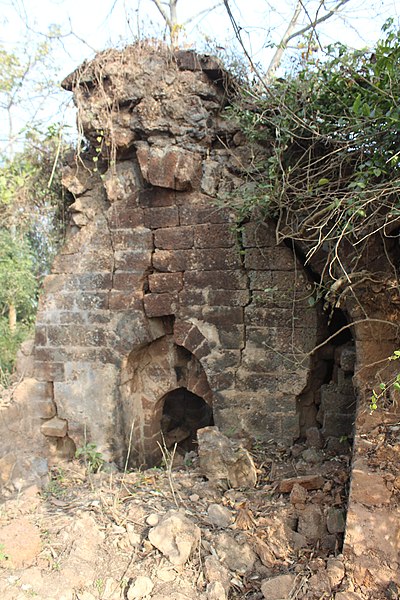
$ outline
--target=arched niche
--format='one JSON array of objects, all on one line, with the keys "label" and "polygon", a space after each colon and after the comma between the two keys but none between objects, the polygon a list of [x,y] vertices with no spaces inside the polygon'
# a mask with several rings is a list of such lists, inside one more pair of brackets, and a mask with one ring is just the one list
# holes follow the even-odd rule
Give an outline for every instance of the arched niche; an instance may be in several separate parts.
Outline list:
[{"label": "arched niche", "polygon": [[121,372],[120,395],[120,415],[124,461],[129,466],[152,466],[159,463],[161,458],[160,446],[163,442],[163,415],[166,422],[164,411],[166,402],[167,409],[177,402],[176,397],[185,397],[191,407],[186,406],[186,415],[196,406],[203,403],[210,408],[203,413],[208,413],[207,425],[211,422],[212,416],[213,395],[203,368],[200,362],[190,351],[176,343],[172,335],[165,336],[131,352],[124,362]]}]

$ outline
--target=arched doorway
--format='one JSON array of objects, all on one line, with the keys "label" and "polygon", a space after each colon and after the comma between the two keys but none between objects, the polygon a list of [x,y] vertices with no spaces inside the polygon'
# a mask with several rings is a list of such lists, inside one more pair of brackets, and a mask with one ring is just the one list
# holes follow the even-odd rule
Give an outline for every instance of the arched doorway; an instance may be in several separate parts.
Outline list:
[{"label": "arched doorway", "polygon": [[192,451],[195,447],[196,433],[198,429],[214,424],[212,408],[206,403],[204,399],[190,391],[185,387],[181,387],[167,393],[161,400],[163,406],[161,422],[161,431],[165,444],[168,449],[177,444],[178,449],[185,451]]}]

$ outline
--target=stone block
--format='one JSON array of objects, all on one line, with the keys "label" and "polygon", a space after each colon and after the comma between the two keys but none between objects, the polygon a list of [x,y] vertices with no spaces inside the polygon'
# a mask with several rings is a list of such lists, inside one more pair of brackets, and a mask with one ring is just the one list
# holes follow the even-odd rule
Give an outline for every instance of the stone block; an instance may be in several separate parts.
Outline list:
[{"label": "stone block", "polygon": [[143,208],[147,208],[166,207],[172,206],[176,204],[176,198],[177,194],[176,191],[172,191],[164,188],[155,187],[142,190],[139,195],[139,206]]},{"label": "stone block", "polygon": [[143,178],[151,184],[158,187],[184,191],[200,188],[202,165],[201,155],[176,146],[171,146],[163,148],[155,146],[150,147],[143,144],[137,150],[137,156],[142,174]]},{"label": "stone block", "polygon": [[72,307],[72,306],[79,310],[91,310],[108,309],[108,292],[101,291],[95,292],[82,291],[84,292],[72,293],[72,292],[65,296],[68,308]]},{"label": "stone block", "polygon": [[107,171],[104,178],[104,186],[106,190],[108,198],[110,202],[125,201],[137,197],[140,187],[140,179],[137,172],[137,167],[135,163],[131,161],[125,161],[118,163]]},{"label": "stone block", "polygon": [[245,347],[245,327],[242,325],[232,325],[228,327],[218,327],[218,333],[220,341],[221,348],[225,350],[229,350],[242,349]]},{"label": "stone block", "polygon": [[241,290],[237,291],[231,290],[210,290],[207,294],[207,303],[211,306],[231,306],[242,307],[246,306],[249,301],[250,296],[250,292],[247,290]]},{"label": "stone block", "polygon": [[109,310],[126,310],[131,309],[140,310],[143,306],[143,293],[136,294],[133,292],[131,292],[112,290],[109,295]]},{"label": "stone block", "polygon": [[[51,358],[52,352],[50,349],[43,357],[44,359],[49,358],[51,359],[49,361],[45,360],[35,360],[34,365],[34,370],[35,378],[41,382],[64,381],[65,377],[65,372],[64,365],[61,361],[59,362],[54,362]],[[35,353],[37,359],[40,353],[37,349]]]},{"label": "stone block", "polygon": [[343,510],[333,507],[329,507],[327,514],[327,526],[328,532],[332,534],[341,533],[345,532],[345,513]]},{"label": "stone block", "polygon": [[153,255],[152,262],[153,268],[163,272],[181,272],[186,270],[192,259],[193,250],[162,250],[156,249]]},{"label": "stone block", "polygon": [[154,229],[170,227],[175,227],[179,225],[179,214],[177,206],[172,206],[163,208],[157,207],[144,209],[144,225],[150,229]]},{"label": "stone block", "polygon": [[194,227],[194,246],[198,248],[225,248],[234,246],[237,242],[236,236],[233,230],[233,225],[229,223],[225,224],[216,224],[209,223],[205,224],[199,224]]},{"label": "stone block", "polygon": [[112,282],[112,286],[114,290],[129,292],[137,292],[142,291],[146,280],[146,278],[142,271],[137,273],[128,271],[115,271]]},{"label": "stone block", "polygon": [[175,273],[155,273],[148,275],[149,288],[151,292],[159,293],[172,292],[178,292],[182,290],[183,286],[183,273],[177,272]]},{"label": "stone block", "polygon": [[353,435],[354,425],[354,413],[346,414],[335,411],[324,411],[323,416],[322,433],[325,438],[332,436],[340,437],[347,436],[351,437]]},{"label": "stone block", "polygon": [[234,270],[229,269],[227,270],[214,270],[204,271],[196,270],[185,273],[185,284],[190,288],[206,288],[206,287],[217,290],[245,290],[247,287],[247,280],[246,273],[240,269]]},{"label": "stone block", "polygon": [[[153,235],[151,230],[142,226],[139,226],[131,229],[116,229],[112,231],[113,248],[117,251],[128,249],[153,250]],[[111,288],[111,285],[107,286]]]},{"label": "stone block", "polygon": [[230,223],[235,225],[236,221],[235,213],[231,208],[213,206],[208,197],[205,197],[205,202],[201,204],[185,204],[179,207],[180,221],[180,225],[207,224]]},{"label": "stone block", "polygon": [[236,248],[227,248],[220,251],[213,249],[198,249],[193,251],[192,258],[187,267],[190,270],[201,270],[208,271],[225,270],[240,269],[241,265],[241,260],[239,252]]},{"label": "stone block", "polygon": [[127,208],[124,203],[116,203],[108,210],[108,224],[111,230],[116,229],[143,227],[145,223],[145,218],[144,211],[139,208]]},{"label": "stone block", "polygon": [[292,271],[294,267],[294,260],[293,255],[287,247],[278,247],[276,248],[250,248],[245,251],[245,264],[246,268],[251,270]]},{"label": "stone block", "polygon": [[265,291],[270,290],[271,300],[273,300],[273,293],[279,293],[277,286],[273,287],[273,274],[271,271],[249,270],[247,272],[249,279],[250,289],[252,290]]},{"label": "stone block", "polygon": [[275,227],[273,223],[261,221],[259,222],[251,221],[253,222],[245,223],[242,227],[242,241],[244,249],[253,247],[257,248],[264,247],[276,247],[276,240]]},{"label": "stone block", "polygon": [[191,289],[187,287],[179,294],[180,305],[185,306],[201,306],[208,303],[208,295],[206,290],[196,289]]},{"label": "stone block", "polygon": [[43,423],[40,428],[42,434],[49,437],[62,437],[66,436],[68,427],[68,423],[65,419],[61,419],[56,416],[51,419]]},{"label": "stone block", "polygon": [[147,317],[158,317],[172,315],[176,313],[179,303],[177,294],[167,293],[163,293],[159,294],[155,293],[152,293],[144,295],[143,300],[144,309]]},{"label": "stone block", "polygon": [[168,250],[169,249],[175,250],[176,249],[188,249],[193,247],[194,237],[192,227],[171,227],[158,229],[154,232],[154,244],[156,248]]},{"label": "stone block", "polygon": [[151,262],[152,252],[148,249],[138,249],[136,250],[116,251],[114,255],[114,266],[116,270],[136,272],[145,271],[151,267]]},{"label": "stone block", "polygon": [[243,307],[234,307],[216,306],[212,307],[206,306],[202,310],[203,320],[207,322],[215,324],[219,328],[223,329],[234,325],[239,325],[243,324]]}]

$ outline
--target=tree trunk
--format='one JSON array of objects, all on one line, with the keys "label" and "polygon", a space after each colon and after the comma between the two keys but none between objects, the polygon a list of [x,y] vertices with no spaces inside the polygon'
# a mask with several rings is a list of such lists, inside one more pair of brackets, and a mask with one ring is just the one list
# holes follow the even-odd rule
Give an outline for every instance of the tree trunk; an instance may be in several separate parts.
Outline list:
[{"label": "tree trunk", "polygon": [[8,312],[9,328],[12,334],[16,331],[17,315],[16,307],[14,304],[10,304],[8,308]]}]

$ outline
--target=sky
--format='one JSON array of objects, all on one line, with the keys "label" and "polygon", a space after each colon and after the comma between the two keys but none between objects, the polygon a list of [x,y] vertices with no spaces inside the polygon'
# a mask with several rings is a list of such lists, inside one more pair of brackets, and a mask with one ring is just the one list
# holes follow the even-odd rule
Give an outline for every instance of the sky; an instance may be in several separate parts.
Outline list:
[{"label": "sky", "polygon": [[[161,37],[165,31],[159,14],[152,0],[0,0],[0,45],[8,52],[23,44],[27,34],[30,38],[29,46],[45,39],[50,26],[59,26],[62,35],[55,45],[55,52],[52,56],[53,66],[58,67],[54,77],[60,81],[84,60],[89,59],[97,52],[111,46],[122,46],[133,41],[138,37]],[[241,28],[242,38],[254,61],[264,67],[268,65],[273,52],[271,45],[279,43],[293,12],[294,0],[230,0],[230,5],[236,21]],[[398,20],[400,15],[400,0],[348,0],[342,15],[328,20],[320,29],[322,45],[338,41],[353,47],[372,46],[379,37],[381,26],[389,16]],[[187,47],[203,49],[205,40],[230,52],[235,43],[235,38],[224,6],[219,6],[210,13],[202,13],[199,18],[186,24],[180,41]],[[52,99],[48,98],[40,110],[50,119],[65,120],[73,127],[73,111],[70,93],[62,92]],[[198,13],[217,4],[219,0],[178,0],[178,20],[183,23]],[[308,14],[313,15],[319,0],[307,0]],[[0,141],[6,137],[4,118],[0,116]],[[323,0],[330,6],[336,4],[338,0]],[[24,116],[21,110],[17,117],[17,123]],[[24,107],[25,115],[32,109]]]}]

